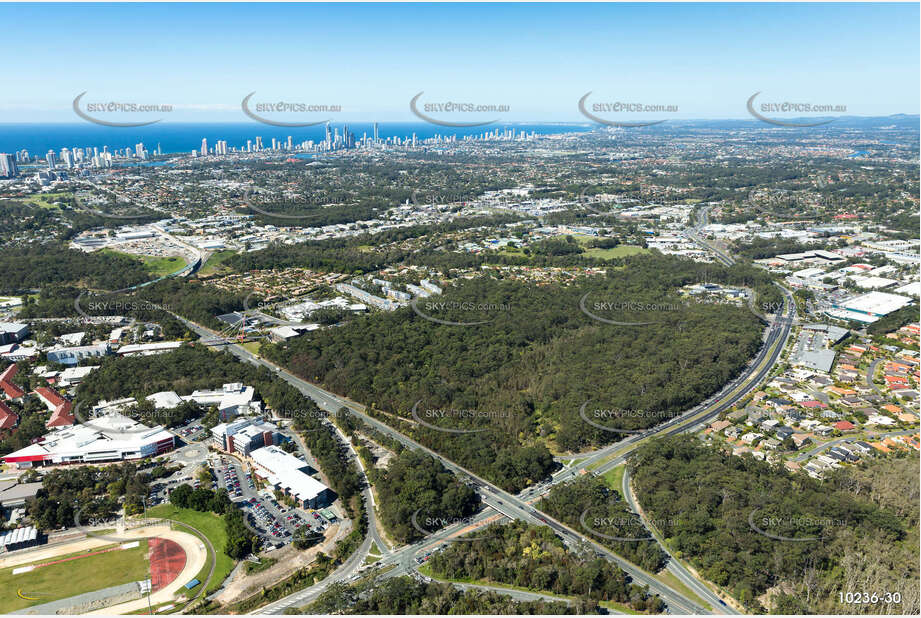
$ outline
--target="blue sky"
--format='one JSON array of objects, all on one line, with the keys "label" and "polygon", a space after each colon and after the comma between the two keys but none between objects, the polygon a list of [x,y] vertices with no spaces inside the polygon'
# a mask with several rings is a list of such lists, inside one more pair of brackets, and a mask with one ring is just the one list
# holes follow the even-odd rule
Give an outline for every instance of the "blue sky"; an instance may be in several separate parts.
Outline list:
[{"label": "blue sky", "polygon": [[96,5],[0,4],[0,32],[5,60],[0,91],[0,122],[78,121],[71,108],[75,95],[87,90],[86,100],[172,104],[171,121],[244,121],[239,101],[254,90],[254,100],[342,105],[336,120],[413,121],[408,100],[422,90],[426,100],[508,105],[512,110],[500,118],[521,121],[584,121],[577,108],[579,97],[592,90],[592,101],[620,101],[679,106],[672,118],[744,118],[747,97],[760,90],[764,101],[792,101],[846,105],[848,115],[878,115],[919,112],[919,4],[406,4],[102,4]]}]

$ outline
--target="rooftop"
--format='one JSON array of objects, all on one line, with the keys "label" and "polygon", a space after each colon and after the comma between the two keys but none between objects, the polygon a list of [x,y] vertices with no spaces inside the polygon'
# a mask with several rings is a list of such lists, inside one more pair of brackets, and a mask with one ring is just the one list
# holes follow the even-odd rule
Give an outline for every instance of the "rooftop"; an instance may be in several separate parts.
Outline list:
[{"label": "rooftop", "polygon": [[301,500],[313,500],[328,488],[302,470],[309,466],[303,461],[274,446],[267,446],[250,452],[250,457],[260,466],[269,472],[268,482],[284,488]]}]

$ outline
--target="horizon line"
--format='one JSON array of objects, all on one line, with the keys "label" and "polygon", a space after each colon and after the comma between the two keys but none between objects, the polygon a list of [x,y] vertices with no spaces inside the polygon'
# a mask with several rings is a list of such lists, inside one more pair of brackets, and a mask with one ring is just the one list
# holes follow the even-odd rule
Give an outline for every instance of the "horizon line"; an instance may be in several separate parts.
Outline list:
[{"label": "horizon line", "polygon": [[[446,129],[483,129],[500,125],[517,124],[540,125],[581,125],[603,127],[607,125],[584,119],[576,120],[517,120],[497,121],[482,125],[469,127],[442,127]],[[830,118],[839,119],[883,119],[895,117],[921,118],[921,113],[896,112],[891,114],[877,115],[856,115],[858,114],[815,116],[790,116],[784,118],[789,120]],[[226,124],[260,126],[272,126],[250,120],[179,120],[159,123],[160,126],[175,125]],[[714,117],[668,118],[663,122],[737,121],[764,122],[750,116],[740,116],[738,117]],[[75,120],[45,120],[41,121],[0,121],[0,126],[13,125],[83,125],[90,126],[94,124]],[[329,124],[354,122],[386,124],[395,124],[429,126],[442,126],[419,120],[386,120],[344,119],[337,121],[330,121]],[[313,127],[273,127],[277,129],[308,129]]]}]

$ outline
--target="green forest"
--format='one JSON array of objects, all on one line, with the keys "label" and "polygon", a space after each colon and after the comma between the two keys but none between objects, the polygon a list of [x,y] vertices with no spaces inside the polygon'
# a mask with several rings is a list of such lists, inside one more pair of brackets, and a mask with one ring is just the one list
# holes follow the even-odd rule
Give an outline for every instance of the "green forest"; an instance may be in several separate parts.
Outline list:
[{"label": "green forest", "polygon": [[174,313],[219,331],[224,325],[215,316],[243,309],[245,293],[231,293],[195,280],[172,278],[133,290],[118,293],[102,292],[90,292],[76,286],[61,284],[52,284],[42,287],[37,297],[28,297],[20,314],[22,318],[41,317],[78,317],[84,314],[91,316],[122,316],[161,324],[165,337],[176,338],[190,337],[191,333],[170,314]]},{"label": "green forest", "polygon": [[373,587],[366,585],[350,585],[339,582],[329,584],[316,601],[306,607],[286,612],[294,614],[397,615],[526,615],[550,614],[555,615],[597,613],[597,606],[569,605],[563,602],[533,601],[516,601],[507,595],[490,591],[474,590],[460,590],[449,584],[432,582],[424,583],[407,576],[399,576],[378,581]]},{"label": "green forest", "polygon": [[[82,208],[73,194],[58,194],[46,199],[44,194],[38,204],[29,200],[0,198],[0,209],[4,214],[4,224],[0,231],[0,240],[6,243],[20,243],[23,237],[40,234],[45,238],[56,238],[63,241],[71,239],[86,230],[102,228],[112,224],[112,218],[103,216],[99,211]],[[149,211],[138,211],[133,215],[133,223],[144,223],[162,219],[162,213]],[[54,206],[49,208],[42,204],[53,200]],[[121,205],[112,212],[125,213]]]},{"label": "green forest", "polygon": [[278,244],[259,251],[238,254],[227,260],[227,265],[241,272],[292,267],[301,267],[316,270],[359,274],[379,270],[389,265],[400,262],[409,257],[411,251],[396,246],[380,249],[386,245],[394,245],[408,239],[421,238],[429,235],[485,226],[493,226],[517,220],[517,217],[504,215],[492,217],[465,218],[436,225],[420,225],[384,231],[374,234],[363,234],[356,237],[309,241],[292,245]]},{"label": "green forest", "polygon": [[[436,318],[470,325],[451,325],[432,322],[409,308],[354,318],[348,328],[317,331],[283,345],[263,345],[261,353],[301,376],[364,403],[372,409],[396,414],[408,421],[402,427],[417,440],[508,489],[516,491],[546,476],[553,466],[548,447],[561,451],[576,451],[614,441],[624,434],[616,429],[641,430],[656,425],[703,400],[739,374],[760,346],[761,324],[746,308],[687,302],[674,292],[678,287],[701,280],[732,280],[730,269],[646,255],[604,276],[579,278],[571,286],[547,287],[482,278],[466,281],[416,306]],[[579,413],[585,403],[616,412],[598,422],[587,422]],[[665,309],[641,311],[594,309],[594,304],[629,303]],[[651,322],[641,326],[617,326],[593,319],[579,307],[586,300],[593,314],[609,320]],[[429,428],[412,415],[414,406],[430,419],[425,423],[468,432],[456,433]],[[390,416],[379,414],[380,421],[394,423]]]},{"label": "green forest", "polygon": [[410,543],[426,536],[426,531],[431,532],[469,516],[479,509],[479,498],[475,491],[462,483],[436,459],[422,452],[406,449],[391,461],[385,470],[374,473],[370,480],[374,484],[378,498],[378,513],[382,522],[392,537],[403,543]]},{"label": "green forest", "polygon": [[473,533],[479,540],[449,544],[444,551],[434,553],[429,562],[433,574],[438,578],[483,581],[510,585],[536,591],[548,591],[558,595],[585,597],[595,602],[612,601],[629,605],[633,610],[659,613],[664,606],[660,599],[649,595],[645,588],[629,582],[627,574],[610,562],[587,550],[581,555],[571,552],[549,527],[531,525],[517,520],[507,524],[495,524]]},{"label": "green forest", "polygon": [[260,544],[258,539],[245,524],[243,512],[231,501],[226,490],[222,488],[215,491],[205,488],[193,488],[186,484],[180,484],[170,494],[170,503],[179,508],[188,508],[201,512],[212,512],[220,516],[224,524],[227,537],[227,542],[224,550],[227,555],[235,560],[242,560],[248,555],[256,553],[259,549]]},{"label": "green forest", "polygon": [[657,572],[666,566],[667,555],[654,540],[649,540],[651,534],[644,526],[638,516],[632,513],[618,492],[611,490],[599,479],[589,474],[572,481],[556,485],[536,506],[548,514],[637,565],[651,572]]},{"label": "green forest", "polygon": [[[638,498],[647,516],[654,520],[673,553],[691,563],[705,579],[720,585],[752,612],[801,613],[918,613],[917,456],[888,471],[896,478],[858,471],[855,478],[842,469],[837,479],[821,481],[748,456],[738,457],[701,443],[696,438],[684,436],[653,440],[634,453],[628,464]],[[904,604],[898,608],[838,604],[839,592],[854,592],[868,590],[900,592]],[[889,487],[883,498],[873,485]]]},{"label": "green forest", "polygon": [[81,284],[91,288],[111,290],[124,288],[151,279],[142,261],[126,256],[100,252],[90,253],[69,249],[59,244],[47,244],[40,246],[9,246],[0,251],[0,293],[15,294],[53,284]]},{"label": "green forest", "polygon": [[134,462],[100,467],[86,466],[51,470],[39,477],[36,472],[26,472],[25,481],[40,480],[43,485],[34,498],[27,500],[26,509],[31,520],[40,530],[51,530],[74,526],[78,522],[86,527],[114,518],[123,507],[128,515],[140,513],[143,509],[143,502],[149,492],[150,480],[170,475],[173,471],[163,466],[155,466],[148,470],[141,470]]}]

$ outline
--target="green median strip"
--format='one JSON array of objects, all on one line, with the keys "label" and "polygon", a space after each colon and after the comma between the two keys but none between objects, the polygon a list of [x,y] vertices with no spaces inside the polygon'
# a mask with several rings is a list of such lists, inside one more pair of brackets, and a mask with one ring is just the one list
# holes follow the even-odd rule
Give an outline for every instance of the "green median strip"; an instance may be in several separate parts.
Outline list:
[{"label": "green median strip", "polygon": [[664,569],[659,573],[655,574],[655,578],[671,588],[682,594],[683,596],[707,610],[712,610],[712,606],[697,595],[687,586],[673,574]]},{"label": "green median strip", "polygon": [[625,465],[620,465],[607,472],[600,477],[607,487],[612,490],[617,492],[622,498],[622,483],[625,470]]}]

